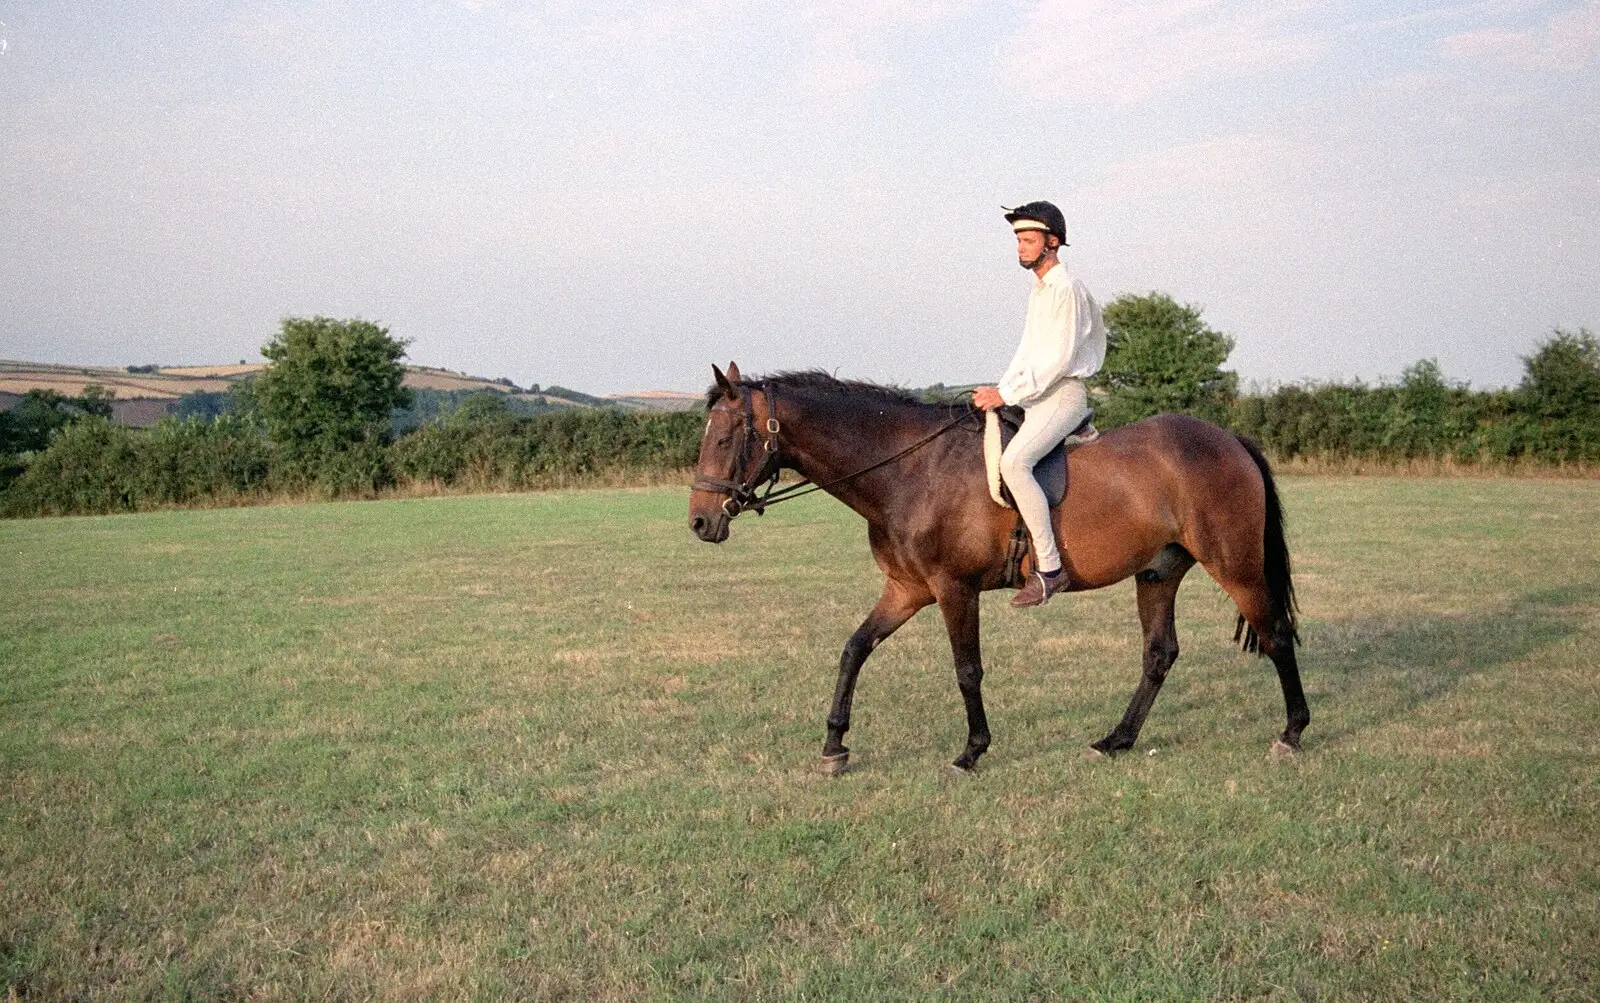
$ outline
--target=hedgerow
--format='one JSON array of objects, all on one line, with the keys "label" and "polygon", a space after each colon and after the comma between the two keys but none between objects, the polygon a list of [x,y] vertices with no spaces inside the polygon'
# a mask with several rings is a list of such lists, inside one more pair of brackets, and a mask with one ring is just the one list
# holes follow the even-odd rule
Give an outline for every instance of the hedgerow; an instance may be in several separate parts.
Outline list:
[{"label": "hedgerow", "polygon": [[257,493],[271,484],[273,452],[270,444],[258,428],[228,415],[212,421],[167,419],[150,430],[131,429],[95,416],[73,421],[53,433],[47,448],[33,456],[17,479],[0,496],[0,512],[7,516],[106,513],[194,503],[226,496]]},{"label": "hedgerow", "polygon": [[1475,391],[1446,379],[1433,361],[1425,360],[1409,367],[1398,384],[1371,386],[1361,383],[1299,383],[1237,398],[1231,409],[1230,423],[1234,430],[1253,437],[1277,458],[1408,460],[1445,459],[1468,463],[1555,465],[1600,463],[1600,346],[1588,331],[1558,332],[1525,361],[1528,374],[1515,390]]},{"label": "hedgerow", "polygon": [[427,424],[396,441],[392,449],[398,473],[409,480],[515,489],[543,486],[581,476],[620,471],[661,472],[690,467],[695,461],[703,418],[698,412],[648,414],[610,409],[572,409],[526,417],[489,409],[495,398],[485,398],[483,410],[465,407],[442,420]]},{"label": "hedgerow", "polygon": [[504,410],[498,395],[484,395],[484,405],[472,400],[456,412],[389,443],[362,440],[326,460],[318,481],[308,482],[296,465],[287,464],[259,424],[231,414],[212,419],[167,419],[149,430],[130,429],[97,417],[79,418],[54,431],[45,449],[16,458],[22,472],[0,496],[0,515],[23,516],[105,513],[258,498],[278,491],[331,497],[368,497],[381,488],[404,490],[418,484],[510,491],[576,482],[590,476],[670,473],[693,465],[703,418],[698,412],[655,414],[606,409],[572,409],[526,417]]},{"label": "hedgerow", "polygon": [[[209,418],[169,419],[144,432],[108,422],[109,398],[35,395],[0,418],[0,498],[0,514],[11,516],[112,512],[258,498],[274,492],[367,498],[380,491],[415,487],[493,490],[517,490],[682,471],[695,463],[704,412],[641,413],[611,407],[568,408],[531,415],[517,413],[502,394],[489,392],[461,399],[451,411],[395,439],[375,406],[335,438],[314,421],[298,436],[275,435],[246,387],[237,396],[247,406]],[[1600,346],[1590,331],[1558,331],[1525,360],[1526,376],[1516,389],[1477,391],[1448,379],[1433,360],[1418,361],[1393,384],[1304,382],[1238,395],[1229,380],[1211,380],[1223,339],[1208,329],[1140,347],[1141,329],[1129,322],[1120,335],[1121,378],[1102,387],[1110,396],[1099,420],[1108,427],[1161,407],[1191,410],[1258,440],[1275,459],[1413,461],[1421,459],[1528,468],[1600,464]],[[1163,396],[1153,371],[1127,361],[1152,358],[1204,390]],[[1202,366],[1173,367],[1166,356],[1197,345],[1206,352]],[[1188,316],[1167,301],[1151,317]]]}]

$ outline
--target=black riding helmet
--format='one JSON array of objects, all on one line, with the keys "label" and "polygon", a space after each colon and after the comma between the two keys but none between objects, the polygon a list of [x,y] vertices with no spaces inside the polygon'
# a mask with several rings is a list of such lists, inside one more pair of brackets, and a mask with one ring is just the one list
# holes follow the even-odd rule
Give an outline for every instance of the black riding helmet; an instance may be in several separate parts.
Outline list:
[{"label": "black riding helmet", "polygon": [[1055,205],[1047,201],[1034,201],[1012,208],[1003,207],[1006,221],[1012,225],[1014,230],[1041,229],[1057,237],[1063,246],[1067,246],[1064,215]]}]

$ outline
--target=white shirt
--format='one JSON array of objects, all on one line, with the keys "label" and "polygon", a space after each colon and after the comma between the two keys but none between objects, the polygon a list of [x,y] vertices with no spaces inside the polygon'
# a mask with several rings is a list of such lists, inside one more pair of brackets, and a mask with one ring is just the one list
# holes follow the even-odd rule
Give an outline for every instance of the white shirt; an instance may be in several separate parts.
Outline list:
[{"label": "white shirt", "polygon": [[1029,300],[1021,343],[997,389],[1007,404],[1027,406],[1045,396],[1064,379],[1089,377],[1099,370],[1106,354],[1106,333],[1100,308],[1081,281],[1069,275],[1064,264],[1057,263],[1040,278],[1036,276]]}]

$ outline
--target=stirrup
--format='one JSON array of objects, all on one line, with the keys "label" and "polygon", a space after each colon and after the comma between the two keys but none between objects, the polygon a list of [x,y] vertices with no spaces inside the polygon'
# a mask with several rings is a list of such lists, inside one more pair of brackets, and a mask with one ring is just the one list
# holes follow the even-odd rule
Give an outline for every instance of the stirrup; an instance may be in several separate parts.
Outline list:
[{"label": "stirrup", "polygon": [[1070,582],[1070,578],[1064,567],[1057,573],[1053,583],[1049,582],[1042,572],[1035,570],[1028,577],[1022,587],[1012,599],[1011,606],[1018,608],[1026,608],[1043,605],[1055,594],[1066,590]]}]

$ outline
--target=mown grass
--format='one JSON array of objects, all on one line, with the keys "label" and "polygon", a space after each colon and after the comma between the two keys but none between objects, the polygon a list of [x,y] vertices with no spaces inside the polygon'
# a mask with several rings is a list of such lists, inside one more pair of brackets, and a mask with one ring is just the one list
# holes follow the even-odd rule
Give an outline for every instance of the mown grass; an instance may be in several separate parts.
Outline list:
[{"label": "mown grass", "polygon": [[1304,612],[1302,665],[1315,719],[1298,760],[1265,756],[1284,709],[1270,666],[1231,649],[1232,608],[1198,571],[1180,594],[1181,657],[1133,755],[1087,763],[1077,753],[1116,722],[1136,680],[1139,645],[1130,584],[1016,613],[998,593],[985,597],[986,691],[996,744],[975,777],[946,770],[966,733],[942,627],[928,610],[877,651],[863,674],[851,740],[857,768],[833,781],[815,773],[838,650],[879,589],[859,520],[831,501],[810,498],[737,523],[723,548],[692,540],[682,490],[605,491],[160,513],[0,524],[0,985],[17,998],[1081,999],[1593,999],[1600,984],[1599,687],[1600,593],[1600,485],[1580,482],[1288,478],[1282,483]]}]

